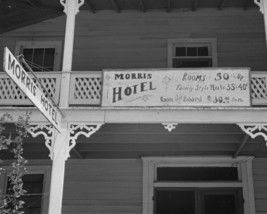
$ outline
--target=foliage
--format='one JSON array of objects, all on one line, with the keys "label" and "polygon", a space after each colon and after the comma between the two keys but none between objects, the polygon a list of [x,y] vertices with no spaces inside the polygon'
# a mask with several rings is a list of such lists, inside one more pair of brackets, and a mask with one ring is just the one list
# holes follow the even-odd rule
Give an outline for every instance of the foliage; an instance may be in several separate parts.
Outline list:
[{"label": "foliage", "polygon": [[[23,154],[23,139],[27,137],[27,130],[29,127],[29,123],[30,114],[26,112],[25,116],[20,116],[15,123],[16,127],[16,131],[15,135],[10,134],[8,137],[3,134],[4,129],[5,131],[4,125],[8,122],[13,122],[13,119],[11,115],[6,113],[0,119],[0,150],[8,150],[13,154],[14,158],[11,164],[12,171],[7,173],[10,185],[9,189],[8,189],[6,194],[4,193],[0,198],[0,214],[24,214],[23,207],[24,202],[19,197],[27,192],[23,189],[23,185],[22,176],[26,173],[27,169],[26,168],[27,160],[24,159]],[[0,167],[0,173],[6,173],[5,169]]]}]

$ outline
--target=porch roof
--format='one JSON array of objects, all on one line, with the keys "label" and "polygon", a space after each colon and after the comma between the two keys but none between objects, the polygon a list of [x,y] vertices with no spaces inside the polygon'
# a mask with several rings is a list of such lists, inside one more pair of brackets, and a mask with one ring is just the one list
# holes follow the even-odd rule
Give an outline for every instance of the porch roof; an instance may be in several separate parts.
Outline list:
[{"label": "porch roof", "polygon": [[[148,12],[156,10],[169,13],[170,12],[183,12],[196,11],[205,8],[209,8],[218,10],[222,10],[232,8],[239,8],[242,10],[248,10],[253,7],[256,7],[252,0],[85,0],[84,5],[79,9],[88,11],[90,13],[97,13],[106,10],[108,10],[123,14],[125,11],[132,10],[143,12]],[[0,33],[2,33],[22,27],[40,22],[49,19],[64,15],[63,11],[63,7],[60,3],[60,0],[0,0]]]}]

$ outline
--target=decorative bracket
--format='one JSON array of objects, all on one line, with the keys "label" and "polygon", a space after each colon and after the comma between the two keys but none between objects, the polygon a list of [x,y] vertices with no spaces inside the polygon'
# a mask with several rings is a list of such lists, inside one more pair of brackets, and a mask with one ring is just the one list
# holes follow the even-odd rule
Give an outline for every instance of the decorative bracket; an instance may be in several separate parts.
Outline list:
[{"label": "decorative bracket", "polygon": [[67,153],[67,158],[71,156],[69,155],[72,148],[76,145],[76,141],[79,135],[83,135],[88,138],[97,131],[98,131],[103,124],[101,123],[95,123],[91,124],[69,124],[69,145]]},{"label": "decorative bracket", "polygon": [[266,143],[266,147],[267,145],[267,124],[237,124],[242,130],[252,138],[256,138],[258,136],[262,136],[264,139]]},{"label": "decorative bracket", "polygon": [[68,7],[72,7],[71,8],[74,6],[69,3],[70,2],[74,3],[73,2],[74,1],[75,1],[74,4],[75,4],[75,9],[74,7],[75,11],[75,14],[76,16],[79,11],[79,8],[84,4],[84,0],[60,0],[61,5],[63,5],[64,9],[63,13],[64,12],[67,16],[68,14]]},{"label": "decorative bracket", "polygon": [[175,129],[178,124],[179,123],[162,123],[162,124],[166,130],[167,129],[170,133],[173,129]]},{"label": "decorative bracket", "polygon": [[259,5],[260,10],[259,10],[263,15],[264,13],[264,8],[263,10],[264,6],[265,5],[263,5],[265,0],[254,0],[254,2],[258,7]]},{"label": "decorative bracket", "polygon": [[45,144],[49,151],[50,152],[49,156],[53,161],[53,150],[52,152],[54,137],[54,129],[52,125],[46,124],[31,124],[29,129],[27,130],[30,135],[35,138],[36,137],[40,135],[43,135],[45,139]]}]

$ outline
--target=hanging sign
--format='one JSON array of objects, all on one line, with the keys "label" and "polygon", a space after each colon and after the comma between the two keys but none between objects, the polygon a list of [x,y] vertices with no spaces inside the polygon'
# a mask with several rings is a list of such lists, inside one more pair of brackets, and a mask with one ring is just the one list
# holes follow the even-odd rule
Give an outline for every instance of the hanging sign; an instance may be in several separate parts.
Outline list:
[{"label": "hanging sign", "polygon": [[60,129],[62,115],[49,99],[48,100],[46,96],[41,89],[37,86],[35,82],[24,69],[7,47],[5,47],[4,52],[4,70],[9,76],[24,93],[31,101],[40,111],[51,123],[60,133]]},{"label": "hanging sign", "polygon": [[204,69],[184,69],[162,70],[134,70],[116,71],[114,70],[104,71],[103,76],[104,83],[103,83],[102,106],[156,106],[201,106],[206,107],[219,106],[251,106],[250,93],[250,86],[249,69],[245,68],[223,68],[219,69],[211,68],[206,68]]}]

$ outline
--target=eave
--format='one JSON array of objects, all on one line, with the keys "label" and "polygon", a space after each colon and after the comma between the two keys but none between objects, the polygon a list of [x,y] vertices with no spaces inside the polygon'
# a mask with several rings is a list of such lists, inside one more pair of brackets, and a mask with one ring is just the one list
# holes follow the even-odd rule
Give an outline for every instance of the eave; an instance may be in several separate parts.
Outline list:
[{"label": "eave", "polygon": [[[61,108],[64,114],[63,119],[64,122],[77,123],[121,123],[121,124],[128,123],[174,123],[192,124],[190,123],[199,124],[251,124],[260,123],[267,124],[267,107],[198,107],[139,107],[141,108],[134,107],[130,108],[124,107],[118,107],[114,108],[108,107],[71,107],[69,108]],[[31,122],[34,123],[38,122],[48,123],[39,111],[33,107],[0,107],[0,114],[7,112],[11,113],[15,118],[20,115],[26,112],[31,112]]]}]

